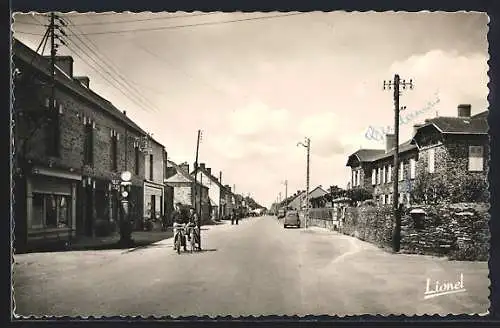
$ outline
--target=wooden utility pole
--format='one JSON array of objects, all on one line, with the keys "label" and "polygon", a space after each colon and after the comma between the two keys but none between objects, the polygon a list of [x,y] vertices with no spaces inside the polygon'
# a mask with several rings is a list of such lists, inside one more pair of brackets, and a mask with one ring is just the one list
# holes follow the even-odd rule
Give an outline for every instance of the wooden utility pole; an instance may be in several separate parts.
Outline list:
[{"label": "wooden utility pole", "polygon": [[222,212],[222,195],[223,197],[222,188],[222,171],[220,171],[219,174],[219,182],[221,187],[219,189],[219,206],[218,219],[221,220],[222,218],[223,213]]},{"label": "wooden utility pole", "polygon": [[306,169],[306,202],[305,221],[305,227],[306,229],[308,225],[309,213],[309,193],[310,173],[310,138],[305,138],[305,142],[300,142],[296,145],[300,145],[306,148],[307,152]]},{"label": "wooden utility pole", "polygon": [[411,78],[408,83],[404,80],[400,80],[399,74],[395,74],[393,81],[384,81],[383,89],[391,90],[392,86],[394,90],[393,96],[394,100],[394,128],[395,134],[394,167],[392,172],[393,186],[393,205],[394,225],[392,237],[393,251],[398,253],[400,249],[401,223],[401,214],[399,208],[398,171],[399,173],[399,125],[400,107],[399,103],[401,91],[400,88],[401,85],[405,90],[407,86],[413,90],[413,82]]},{"label": "wooden utility pole", "polygon": [[[195,164],[194,170],[195,174],[195,184],[194,188],[195,192],[194,198],[195,206],[196,209],[196,204],[198,188],[197,175],[198,177],[198,166],[199,146],[201,138],[201,130],[198,130],[197,139],[196,149]],[[198,222],[197,223],[199,235],[199,239],[200,245],[199,243],[200,250],[201,248],[201,198],[202,190],[200,185],[200,205]]]}]

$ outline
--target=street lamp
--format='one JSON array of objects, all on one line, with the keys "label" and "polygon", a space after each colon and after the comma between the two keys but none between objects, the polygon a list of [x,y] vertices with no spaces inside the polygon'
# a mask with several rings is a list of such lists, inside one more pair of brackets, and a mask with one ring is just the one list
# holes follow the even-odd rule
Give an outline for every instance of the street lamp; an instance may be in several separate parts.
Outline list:
[{"label": "street lamp", "polygon": [[305,223],[305,228],[307,228],[307,225],[309,217],[309,190],[310,170],[310,138],[305,137],[305,142],[301,142],[297,143],[297,146],[302,146],[306,148],[307,150],[307,163],[306,182],[306,202]]}]

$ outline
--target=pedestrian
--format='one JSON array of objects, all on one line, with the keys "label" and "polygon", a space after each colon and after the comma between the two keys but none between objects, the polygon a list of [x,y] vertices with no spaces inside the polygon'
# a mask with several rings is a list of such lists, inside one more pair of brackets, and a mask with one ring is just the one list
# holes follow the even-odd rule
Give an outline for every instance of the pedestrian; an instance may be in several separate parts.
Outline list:
[{"label": "pedestrian", "polygon": [[232,225],[234,225],[235,218],[234,211],[233,209],[230,214],[231,222]]},{"label": "pedestrian", "polygon": [[235,219],[236,225],[238,225],[239,217],[241,212],[239,209],[236,213],[236,215]]}]

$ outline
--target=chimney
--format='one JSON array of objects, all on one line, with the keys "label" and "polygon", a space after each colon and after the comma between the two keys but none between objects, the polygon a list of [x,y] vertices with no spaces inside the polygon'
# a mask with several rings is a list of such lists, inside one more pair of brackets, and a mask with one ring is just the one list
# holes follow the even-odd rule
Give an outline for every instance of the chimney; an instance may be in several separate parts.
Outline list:
[{"label": "chimney", "polygon": [[179,165],[179,167],[182,171],[183,172],[187,174],[189,174],[189,164],[185,163],[183,163]]},{"label": "chimney", "polygon": [[[55,65],[71,78],[73,78],[73,58],[70,56],[56,56],[55,59]],[[51,56],[43,56],[51,62],[50,61]]]},{"label": "chimney", "polygon": [[200,163],[199,165],[201,170],[205,170],[205,163]]},{"label": "chimney", "polygon": [[458,117],[461,118],[470,118],[471,116],[471,104],[459,104],[457,108],[458,110]]},{"label": "chimney", "polygon": [[395,148],[395,141],[396,137],[395,134],[386,134],[386,151],[387,153],[391,151],[391,150]]},{"label": "chimney", "polygon": [[207,168],[208,174],[209,175],[211,175],[211,168]]},{"label": "chimney", "polygon": [[127,111],[123,110],[123,113],[126,117],[126,112]]},{"label": "chimney", "polygon": [[90,81],[88,77],[84,76],[81,76],[73,78],[82,84],[86,87],[89,88],[89,83]]},{"label": "chimney", "polygon": [[231,192],[231,188],[230,185],[226,185],[228,184],[224,185],[225,188],[230,192]]}]

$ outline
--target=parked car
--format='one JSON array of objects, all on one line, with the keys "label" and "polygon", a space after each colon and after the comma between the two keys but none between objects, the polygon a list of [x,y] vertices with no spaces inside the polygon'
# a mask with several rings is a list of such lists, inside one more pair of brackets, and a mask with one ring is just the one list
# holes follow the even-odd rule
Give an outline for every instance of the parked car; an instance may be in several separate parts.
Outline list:
[{"label": "parked car", "polygon": [[289,226],[295,226],[299,229],[301,224],[299,215],[297,211],[290,211],[288,212],[287,212],[285,217],[284,220],[284,228],[286,228]]},{"label": "parked car", "polygon": [[277,219],[284,218],[286,213],[284,209],[279,209],[278,212],[277,216],[279,218]]}]

